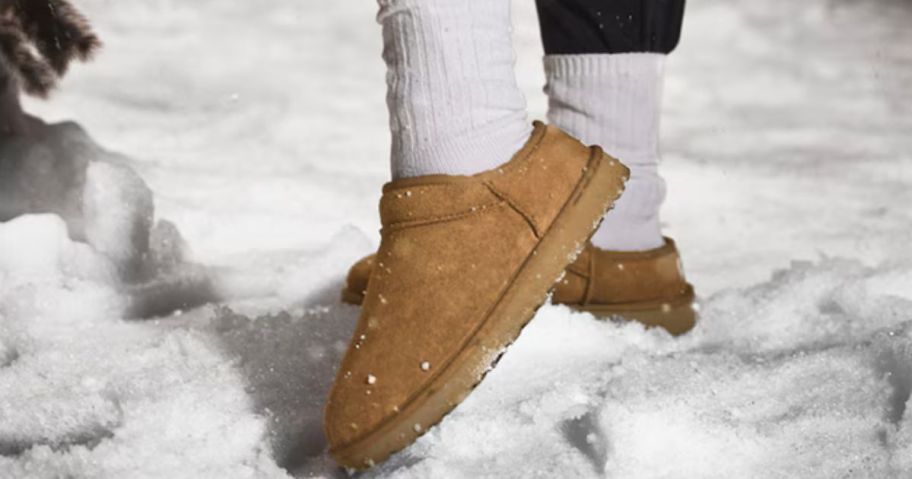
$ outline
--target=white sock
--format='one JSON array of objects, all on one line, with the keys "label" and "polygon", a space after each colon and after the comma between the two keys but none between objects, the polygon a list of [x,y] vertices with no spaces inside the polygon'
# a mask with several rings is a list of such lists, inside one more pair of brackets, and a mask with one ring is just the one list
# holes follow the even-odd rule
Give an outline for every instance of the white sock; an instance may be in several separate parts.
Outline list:
[{"label": "white sock", "polygon": [[659,209],[665,197],[665,183],[658,173],[658,134],[660,102],[665,54],[652,53],[627,53],[619,54],[547,55],[544,60],[547,80],[546,92],[549,97],[549,121],[587,143],[602,146],[607,153],[619,159],[631,169],[631,178],[623,194],[592,239],[594,245],[603,249],[621,251],[642,251],[659,247],[664,244],[659,221]]},{"label": "white sock", "polygon": [[525,99],[517,85],[514,72],[514,53],[511,40],[510,0],[379,0],[378,22],[383,26],[383,57],[387,65],[388,102],[392,140],[391,165],[393,179],[434,174],[470,175],[493,168],[509,160],[528,140],[532,129],[527,119]]}]

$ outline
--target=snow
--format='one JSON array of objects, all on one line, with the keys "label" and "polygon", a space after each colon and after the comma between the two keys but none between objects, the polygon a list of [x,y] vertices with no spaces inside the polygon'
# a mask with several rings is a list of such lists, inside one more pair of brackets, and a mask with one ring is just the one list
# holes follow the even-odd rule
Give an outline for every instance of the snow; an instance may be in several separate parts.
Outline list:
[{"label": "snow", "polygon": [[[53,101],[27,105],[47,120],[76,119],[106,148],[123,153],[154,193],[157,223],[151,232],[153,278],[140,286],[124,284],[119,264],[134,246],[115,239],[143,209],[143,188],[115,164],[93,163],[89,184],[99,235],[91,246],[68,238],[65,220],[52,215],[25,216],[0,224],[0,478],[107,477],[332,477],[341,475],[325,454],[320,422],[322,404],[358,311],[337,301],[346,267],[377,245],[376,201],[386,176],[388,143],[379,32],[371,2],[262,1],[258,2],[84,0],[107,45],[95,64],[77,68]],[[908,1],[691,1],[681,48],[669,59],[663,137],[669,196],[664,213],[667,230],[680,244],[688,274],[699,290],[703,318],[694,333],[678,340],[631,324],[604,323],[559,306],[546,306],[485,382],[439,427],[366,477],[616,477],[631,478],[912,477],[912,252],[912,111],[906,99],[912,76]],[[543,117],[539,50],[532,2],[515,2],[519,78],[534,117]]]}]

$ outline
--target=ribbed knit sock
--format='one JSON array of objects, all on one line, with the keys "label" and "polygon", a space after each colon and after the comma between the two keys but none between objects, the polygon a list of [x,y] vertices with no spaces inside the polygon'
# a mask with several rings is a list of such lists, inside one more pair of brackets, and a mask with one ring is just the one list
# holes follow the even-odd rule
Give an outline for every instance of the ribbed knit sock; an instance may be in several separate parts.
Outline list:
[{"label": "ribbed knit sock", "polygon": [[580,138],[584,143],[599,145],[609,154],[619,159],[631,169],[631,177],[625,191],[592,239],[594,245],[603,249],[619,251],[642,251],[659,247],[664,243],[659,222],[659,209],[665,197],[665,183],[656,170],[659,162],[658,139],[660,104],[665,54],[656,53],[623,53],[611,54],[547,55],[544,60],[547,80],[546,92],[549,97],[548,121]]},{"label": "ribbed knit sock", "polygon": [[383,57],[387,65],[388,102],[392,139],[391,166],[393,179],[434,174],[473,174],[493,168],[509,160],[526,142],[531,132],[527,117],[525,100],[517,85],[514,70],[514,53],[511,40],[510,0],[379,0],[378,22],[382,25],[384,46]]}]

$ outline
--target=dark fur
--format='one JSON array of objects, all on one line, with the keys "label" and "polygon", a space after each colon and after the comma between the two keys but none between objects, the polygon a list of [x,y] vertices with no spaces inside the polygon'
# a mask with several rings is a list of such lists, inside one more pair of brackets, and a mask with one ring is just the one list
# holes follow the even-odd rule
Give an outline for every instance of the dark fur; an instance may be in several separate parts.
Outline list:
[{"label": "dark fur", "polygon": [[85,16],[68,0],[0,0],[0,52],[4,57],[6,69],[15,76],[23,91],[36,96],[45,97],[56,86],[57,82],[66,72],[70,63],[74,60],[86,61],[102,45]]}]

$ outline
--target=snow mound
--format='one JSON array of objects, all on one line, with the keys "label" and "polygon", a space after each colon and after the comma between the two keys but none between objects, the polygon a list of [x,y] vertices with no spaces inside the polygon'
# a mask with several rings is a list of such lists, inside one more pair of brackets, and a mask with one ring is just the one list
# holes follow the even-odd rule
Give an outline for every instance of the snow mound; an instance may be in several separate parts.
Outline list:
[{"label": "snow mound", "polygon": [[64,223],[55,216],[23,217],[0,225],[0,445],[0,477],[127,477],[140,470],[149,477],[260,477],[264,474],[282,475],[270,457],[264,419],[253,413],[239,373],[205,334],[195,331],[158,329],[154,325],[121,321],[125,298],[118,288],[109,258],[87,246],[69,240]]},{"label": "snow mound", "polygon": [[111,259],[123,277],[134,276],[148,250],[154,212],[152,192],[140,176],[129,166],[127,158],[101,148],[78,124],[70,121],[53,124],[40,124],[32,135],[5,139],[0,144],[0,221],[7,220],[26,214],[42,213],[59,215],[66,224],[71,238],[83,240]]},{"label": "snow mound", "polygon": [[867,268],[848,260],[825,260],[818,264],[800,263],[775,274],[769,282],[742,290],[724,291],[703,302],[701,323],[691,335],[676,341],[659,331],[645,331],[637,325],[603,323],[558,306],[544,309],[478,390],[439,427],[373,475],[399,477],[549,477],[726,478],[733,477],[764,478],[798,474],[802,477],[905,477],[910,474],[907,406],[912,382],[912,289],[907,289],[912,267]]},{"label": "snow mound", "polygon": [[[529,475],[587,477],[766,477],[799,473],[804,477],[898,477],[912,473],[909,407],[912,377],[912,265],[902,264],[869,267],[850,260],[826,259],[816,263],[796,262],[755,287],[721,291],[702,302],[702,319],[696,330],[680,340],[636,324],[604,322],[560,306],[546,306],[500,363],[468,400],[419,442],[366,476],[372,477],[523,477]],[[200,309],[165,321],[133,322],[121,320],[126,300],[106,256],[68,239],[63,221],[53,216],[29,216],[0,225],[0,247],[27,242],[45,253],[36,258],[0,248],[0,468],[7,477],[120,477],[141,470],[144,477],[284,477],[284,466],[299,475],[333,475],[321,429],[322,404],[357,314],[357,308],[337,304],[321,291],[337,292],[341,277],[325,274],[319,286],[302,274],[317,267],[336,271],[362,253],[366,245],[360,232],[341,231],[327,250],[296,254],[300,261],[287,263],[266,254],[250,261],[278,278],[271,299],[238,303],[241,313],[227,307]],[[271,303],[293,305],[271,311]]]}]

